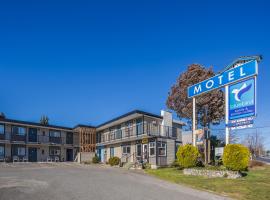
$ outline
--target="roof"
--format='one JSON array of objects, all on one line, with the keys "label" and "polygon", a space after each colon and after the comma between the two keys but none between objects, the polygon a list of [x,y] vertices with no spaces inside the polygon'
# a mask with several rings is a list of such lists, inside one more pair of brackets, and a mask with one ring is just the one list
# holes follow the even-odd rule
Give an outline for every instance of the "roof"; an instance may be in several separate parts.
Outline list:
[{"label": "roof", "polygon": [[88,128],[97,128],[95,126],[87,125],[80,124],[76,125],[73,129],[75,129],[79,127]]},{"label": "roof", "polygon": [[105,125],[113,122],[125,117],[135,114],[140,114],[149,116],[162,119],[163,118],[162,116],[147,112],[139,110],[136,110],[129,112],[118,117],[114,118],[113,119],[101,124],[97,126],[97,128],[101,127]]},{"label": "roof", "polygon": [[0,121],[1,122],[17,123],[18,124],[30,125],[35,126],[47,128],[63,129],[69,130],[73,130],[73,128],[61,126],[52,125],[48,124],[49,125],[44,125],[40,123],[25,121],[10,119],[5,118],[1,118]]}]

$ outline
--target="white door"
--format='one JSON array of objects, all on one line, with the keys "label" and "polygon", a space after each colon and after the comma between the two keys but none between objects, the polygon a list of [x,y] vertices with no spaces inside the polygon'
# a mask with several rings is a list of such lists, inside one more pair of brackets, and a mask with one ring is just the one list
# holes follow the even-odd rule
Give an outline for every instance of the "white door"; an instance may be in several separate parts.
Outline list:
[{"label": "white door", "polygon": [[143,144],[143,149],[142,153],[143,151],[143,155],[142,158],[143,156],[143,161],[146,162],[147,162],[148,158],[148,144]]}]

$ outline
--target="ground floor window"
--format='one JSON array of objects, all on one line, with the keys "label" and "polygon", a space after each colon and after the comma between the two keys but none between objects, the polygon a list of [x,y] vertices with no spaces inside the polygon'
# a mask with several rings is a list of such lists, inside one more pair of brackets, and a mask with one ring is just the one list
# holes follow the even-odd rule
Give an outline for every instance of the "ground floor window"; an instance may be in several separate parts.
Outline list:
[{"label": "ground floor window", "polygon": [[52,156],[60,156],[60,151],[61,153],[60,148],[61,147],[49,147],[49,154]]},{"label": "ground floor window", "polygon": [[128,145],[124,145],[126,146],[122,146],[122,150],[123,154],[130,154],[131,150],[131,147]]},{"label": "ground floor window", "polygon": [[150,156],[155,156],[156,152],[156,142],[150,142],[149,145]]},{"label": "ground floor window", "polygon": [[4,146],[0,146],[0,158],[3,158],[5,155],[5,147]]},{"label": "ground floor window", "polygon": [[111,158],[114,157],[114,147],[110,147],[110,156]]},{"label": "ground floor window", "polygon": [[142,149],[141,144],[137,144],[136,149],[137,149],[136,154],[137,157],[141,157],[142,155]]},{"label": "ground floor window", "polygon": [[161,156],[166,156],[166,143],[164,142],[158,142],[158,147],[157,145],[158,149],[158,155]]},{"label": "ground floor window", "polygon": [[25,156],[26,155],[26,151],[25,147],[18,147],[17,150],[17,155],[20,156]]}]

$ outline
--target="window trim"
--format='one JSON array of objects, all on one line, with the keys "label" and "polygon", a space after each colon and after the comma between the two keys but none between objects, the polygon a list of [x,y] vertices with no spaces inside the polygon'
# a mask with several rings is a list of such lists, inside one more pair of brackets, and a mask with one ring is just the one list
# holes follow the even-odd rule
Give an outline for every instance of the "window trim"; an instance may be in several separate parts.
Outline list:
[{"label": "window trim", "polygon": [[[13,125],[12,128],[12,134],[18,136],[26,136],[27,132],[27,128],[23,126],[19,126]],[[20,130],[19,132],[20,128],[24,129],[25,130],[24,134],[20,134]],[[16,133],[15,134],[13,130],[15,126],[17,129],[18,127],[18,132]]]},{"label": "window trim", "polygon": [[[156,141],[151,141],[153,142],[149,142],[149,156],[151,157],[155,157],[156,155]],[[151,149],[154,149],[154,154],[151,154]],[[150,145],[155,144],[152,146]]]},{"label": "window trim", "polygon": [[3,126],[3,132],[4,133],[0,132],[0,135],[5,135],[5,130],[6,128],[4,123],[0,123],[0,126]]},{"label": "window trim", "polygon": [[[61,131],[55,130],[49,130],[49,137],[56,138],[61,138]],[[55,132],[59,133],[59,136],[52,136],[51,133],[55,133]]]},{"label": "window trim", "polygon": [[[131,145],[123,145],[122,148],[122,154],[125,155],[131,154]],[[126,153],[124,153],[124,148],[126,148]],[[127,148],[129,148],[129,153],[127,152]]]},{"label": "window trim", "polygon": [[5,157],[5,146],[4,145],[0,145],[0,148],[3,148],[3,155],[0,154],[0,157],[3,156],[1,157]]},{"label": "window trim", "polygon": [[[18,148],[17,146],[17,156],[26,156],[26,147],[19,146]],[[19,154],[19,149],[24,149],[24,154]]]},{"label": "window trim", "polygon": [[[167,143],[165,142],[159,141],[157,145],[157,152],[159,157],[166,157],[167,155]],[[161,152],[158,150],[162,148],[164,148],[164,149],[165,154],[163,155],[158,154]],[[166,147],[162,147],[163,143],[165,146]],[[159,146],[160,145],[162,146]]]}]

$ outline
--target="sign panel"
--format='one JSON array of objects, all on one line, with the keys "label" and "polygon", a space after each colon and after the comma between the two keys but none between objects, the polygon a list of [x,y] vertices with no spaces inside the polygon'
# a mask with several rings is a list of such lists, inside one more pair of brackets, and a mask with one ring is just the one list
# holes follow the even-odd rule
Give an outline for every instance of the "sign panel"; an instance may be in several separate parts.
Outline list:
[{"label": "sign panel", "polygon": [[255,92],[256,88],[255,83],[255,78],[252,78],[229,86],[229,120],[233,120],[237,119],[250,117],[255,116],[255,102]]},{"label": "sign panel", "polygon": [[222,157],[223,156],[224,148],[225,147],[216,147],[215,150],[215,156],[218,157]]},{"label": "sign panel", "polygon": [[189,87],[188,88],[188,97],[190,98],[212,90],[217,89],[224,86],[235,82],[258,74],[257,65],[257,61],[253,60],[255,61],[251,61],[239,66],[215,76],[196,84]]},{"label": "sign panel", "polygon": [[202,129],[197,129],[196,131],[195,129],[196,141],[196,145],[202,145],[204,141],[205,137],[204,136],[204,130]]}]

